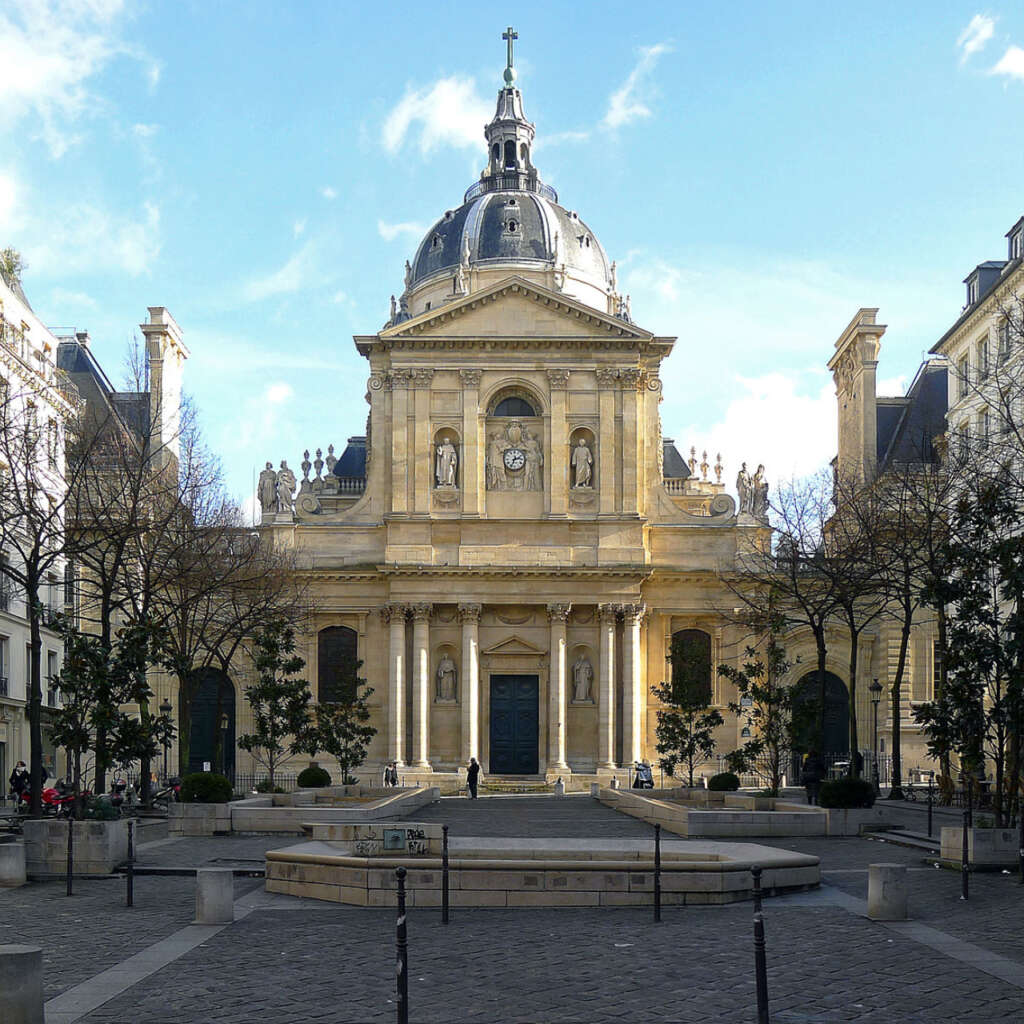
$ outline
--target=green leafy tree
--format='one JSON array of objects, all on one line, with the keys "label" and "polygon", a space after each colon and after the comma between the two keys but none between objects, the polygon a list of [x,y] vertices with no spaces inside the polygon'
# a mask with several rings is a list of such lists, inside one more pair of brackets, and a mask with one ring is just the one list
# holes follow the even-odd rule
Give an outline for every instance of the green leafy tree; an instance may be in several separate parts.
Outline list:
[{"label": "green leafy tree", "polygon": [[[124,708],[129,705],[141,705],[153,697],[146,676],[150,668],[160,664],[161,634],[159,628],[147,623],[135,623],[122,628],[109,649],[100,637],[81,632],[67,623],[61,626],[65,653],[63,666],[58,680],[62,698],[62,706],[54,710],[49,731],[54,742],[67,750],[71,767],[76,816],[81,818],[82,765],[87,752],[94,751],[96,769],[120,766],[156,756],[160,737],[173,734],[173,724],[163,716],[136,717]],[[106,739],[98,751],[96,739],[101,730]]]},{"label": "green leafy tree", "polygon": [[341,783],[345,785],[355,783],[351,772],[365,760],[368,745],[378,730],[367,724],[371,716],[368,703],[369,696],[374,692],[358,674],[363,661],[355,660],[340,666],[333,701],[317,703],[313,710],[313,725],[299,742],[298,748],[313,755],[321,751],[335,757],[341,769]]},{"label": "green leafy tree", "polygon": [[679,636],[674,636],[671,650],[671,678],[669,682],[652,687],[652,693],[665,706],[657,711],[656,746],[662,769],[670,776],[674,776],[678,766],[685,769],[689,786],[693,788],[695,768],[712,756],[715,748],[714,731],[724,723],[719,710],[710,707],[711,691],[708,667],[701,653]]},{"label": "green leafy tree", "polygon": [[776,613],[767,620],[762,643],[745,648],[746,661],[739,667],[721,664],[717,672],[735,686],[739,700],[730,704],[730,710],[746,719],[753,736],[738,749],[726,755],[726,763],[737,773],[755,774],[762,780],[769,795],[778,797],[791,751],[795,746],[799,735],[806,732],[813,709],[806,701],[800,701],[795,687],[785,685],[782,681],[791,666],[778,635],[784,626],[784,618]]},{"label": "green leafy tree", "polygon": [[237,746],[247,751],[267,770],[269,791],[274,791],[276,773],[283,762],[300,748],[302,739],[310,726],[309,710],[311,693],[308,682],[296,676],[305,668],[305,661],[295,653],[294,630],[287,625],[279,622],[270,624],[257,636],[254,647],[254,663],[258,678],[257,682],[245,688],[245,695],[253,711],[254,731],[239,737]]}]

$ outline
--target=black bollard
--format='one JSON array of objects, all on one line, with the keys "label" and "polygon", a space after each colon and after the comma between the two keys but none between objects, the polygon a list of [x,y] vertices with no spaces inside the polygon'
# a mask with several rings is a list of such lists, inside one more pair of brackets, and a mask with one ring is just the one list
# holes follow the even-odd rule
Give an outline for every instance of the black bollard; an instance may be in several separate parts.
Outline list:
[{"label": "black bollard", "polygon": [[931,839],[933,831],[933,783],[934,773],[928,777],[928,805],[927,834]]},{"label": "black bollard", "polygon": [[754,910],[756,914],[762,913],[762,891],[761,886],[762,868],[757,865],[751,867],[751,872],[753,883],[753,888]]},{"label": "black bollard", "polygon": [[654,921],[657,923],[661,921],[661,824],[655,824],[654,855],[654,875],[653,879],[654,895]]},{"label": "black bollard", "polygon": [[68,818],[68,830],[66,860],[66,894],[69,898],[73,893],[73,827],[75,819],[75,805],[73,804],[71,813]]},{"label": "black bollard", "polygon": [[769,1015],[766,964],[766,957],[765,938],[763,916],[757,912],[754,916],[754,942],[758,1024],[769,1024]]},{"label": "black bollard", "polygon": [[128,854],[126,874],[126,907],[132,907],[134,899],[134,861],[135,857],[134,844],[134,832],[135,822],[133,818],[128,821]]},{"label": "black bollard", "polygon": [[449,827],[446,823],[442,828],[442,921],[446,926],[449,922],[449,856],[448,837]]},{"label": "black bollard", "polygon": [[407,872],[404,867],[398,867],[395,872],[397,881],[397,909],[396,942],[397,955],[396,970],[397,994],[397,1024],[408,1024],[408,950],[406,920],[406,905],[405,881]]},{"label": "black bollard", "polygon": [[968,812],[965,811],[963,820],[962,837],[962,856],[961,879],[961,900],[968,900],[969,896],[969,857]]}]

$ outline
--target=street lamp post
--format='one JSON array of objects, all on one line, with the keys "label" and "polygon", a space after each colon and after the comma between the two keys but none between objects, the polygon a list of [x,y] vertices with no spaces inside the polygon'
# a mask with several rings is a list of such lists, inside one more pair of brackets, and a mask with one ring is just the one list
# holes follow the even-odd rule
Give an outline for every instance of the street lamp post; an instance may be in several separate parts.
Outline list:
[{"label": "street lamp post", "polygon": [[868,688],[871,695],[871,700],[873,707],[873,745],[872,768],[872,780],[876,796],[880,791],[880,783],[878,767],[878,709],[883,688],[876,677]]},{"label": "street lamp post", "polygon": [[[167,782],[168,772],[168,758],[169,736],[165,731],[163,738],[163,780],[165,787]],[[173,708],[168,698],[165,698],[163,702],[159,705],[159,710],[164,717],[168,718],[172,712]]]},{"label": "street lamp post", "polygon": [[227,735],[230,723],[229,717],[226,712],[221,715],[220,721],[221,737],[221,774],[226,776],[226,768],[227,754],[226,750],[227,742]]}]

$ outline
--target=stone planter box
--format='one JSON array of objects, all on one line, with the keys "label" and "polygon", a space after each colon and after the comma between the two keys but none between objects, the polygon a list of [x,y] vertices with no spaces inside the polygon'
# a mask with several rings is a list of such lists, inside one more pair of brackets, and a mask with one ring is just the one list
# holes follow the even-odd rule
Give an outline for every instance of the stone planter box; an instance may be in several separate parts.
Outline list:
[{"label": "stone planter box", "polygon": [[229,803],[172,803],[169,808],[168,817],[168,832],[170,836],[208,836],[231,833],[231,812]]},{"label": "stone planter box", "polygon": [[874,829],[887,825],[898,825],[898,819],[894,818],[885,806],[877,803],[871,808],[822,808],[828,818],[828,836],[858,836],[866,829]]},{"label": "stone planter box", "polygon": [[[126,861],[128,853],[128,822],[124,819],[113,821],[74,821],[74,876],[109,875],[117,865]],[[64,875],[66,871],[66,860],[68,825],[66,820],[42,819],[24,821],[23,830],[27,874],[29,878]]]},{"label": "stone planter box", "polygon": [[[1019,834],[1016,829],[972,828],[968,830],[968,856],[971,867],[984,870],[991,869],[1015,868],[1018,864]],[[940,859],[945,865],[960,867],[962,863],[963,828],[958,827],[942,827]]]}]

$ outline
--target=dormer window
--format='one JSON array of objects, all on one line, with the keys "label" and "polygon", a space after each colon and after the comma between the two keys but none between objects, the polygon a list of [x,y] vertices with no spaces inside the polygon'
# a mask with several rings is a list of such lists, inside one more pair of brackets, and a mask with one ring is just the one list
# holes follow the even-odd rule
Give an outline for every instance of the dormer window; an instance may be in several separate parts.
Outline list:
[{"label": "dormer window", "polygon": [[977,302],[978,296],[978,280],[976,276],[971,278],[967,282],[967,288],[966,305],[970,306]]},{"label": "dormer window", "polygon": [[1024,217],[1008,234],[1008,260],[1014,260],[1024,257]]}]

